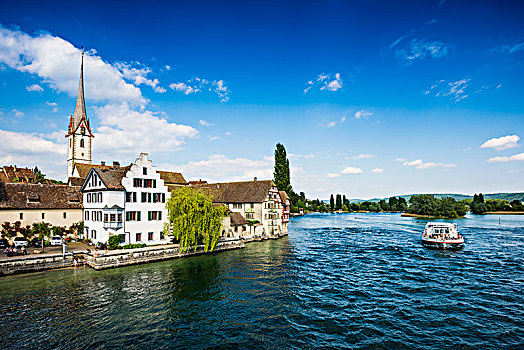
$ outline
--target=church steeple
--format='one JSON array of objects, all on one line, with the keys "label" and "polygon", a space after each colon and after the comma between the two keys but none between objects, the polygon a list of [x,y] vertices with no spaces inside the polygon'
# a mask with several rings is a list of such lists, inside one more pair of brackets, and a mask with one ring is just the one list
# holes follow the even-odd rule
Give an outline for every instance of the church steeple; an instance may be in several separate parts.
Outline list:
[{"label": "church steeple", "polygon": [[77,176],[74,171],[76,162],[77,163],[91,164],[91,145],[93,136],[91,132],[90,125],[86,112],[84,93],[83,71],[84,55],[83,48],[82,53],[79,85],[77,99],[75,109],[69,120],[68,132],[66,136],[68,140],[67,174],[68,180],[72,177]]},{"label": "church steeple", "polygon": [[72,125],[72,129],[75,130],[84,118],[87,124],[87,120],[88,121],[86,112],[85,103],[84,93],[83,70],[84,53],[82,49],[81,67],[80,72],[79,86],[75,110],[73,116]]}]

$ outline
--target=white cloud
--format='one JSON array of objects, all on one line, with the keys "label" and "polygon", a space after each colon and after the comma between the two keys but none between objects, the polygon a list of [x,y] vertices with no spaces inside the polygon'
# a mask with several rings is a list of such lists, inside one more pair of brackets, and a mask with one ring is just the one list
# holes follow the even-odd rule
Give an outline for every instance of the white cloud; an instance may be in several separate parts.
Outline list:
[{"label": "white cloud", "polygon": [[135,155],[141,151],[148,152],[171,152],[180,149],[186,138],[191,138],[197,135],[198,131],[190,126],[171,123],[165,117],[147,110],[139,111],[132,110],[126,102],[121,104],[109,105],[95,108],[95,114],[97,118],[99,126],[94,134],[96,145],[94,152],[111,156],[112,154]]},{"label": "white cloud", "polygon": [[436,58],[445,56],[448,52],[448,48],[445,43],[438,41],[430,41],[423,39],[412,38],[411,40],[406,40],[407,36],[402,36],[390,45],[390,48],[398,59],[407,63],[411,63],[417,60],[421,60],[427,57],[434,57]]},{"label": "white cloud", "polygon": [[188,81],[184,82],[173,83],[168,86],[175,91],[181,92],[187,95],[204,91],[215,92],[219,98],[221,102],[227,102],[229,98],[230,91],[223,80],[218,80],[210,81],[203,78],[196,77]]},{"label": "white cloud", "polygon": [[371,170],[371,173],[375,174],[379,174],[384,172],[384,169],[380,168],[375,168]]},{"label": "white cloud", "polygon": [[403,165],[407,167],[414,167],[419,170],[422,169],[427,169],[439,167],[446,168],[456,167],[456,164],[442,163],[428,162],[424,162],[420,159],[417,159],[413,161],[408,161],[401,158],[400,158],[396,160],[399,161],[403,162]]},{"label": "white cloud", "polygon": [[502,45],[495,48],[491,51],[497,51],[503,53],[511,54],[519,51],[524,50],[524,42],[520,42],[522,43],[518,43],[507,45]]},{"label": "white cloud", "polygon": [[209,139],[210,141],[214,141],[219,139],[221,138],[217,136],[213,136],[209,135]]},{"label": "white cloud", "polygon": [[124,78],[133,82],[137,86],[143,85],[149,86],[153,88],[155,92],[160,93],[165,93],[166,89],[160,86],[158,79],[150,79],[145,77],[151,73],[151,69],[148,67],[138,62],[131,63],[125,62],[115,62],[115,67],[119,69],[122,74]]},{"label": "white cloud", "polygon": [[359,154],[359,155],[348,157],[345,158],[347,159],[368,159],[374,157],[374,154]]},{"label": "white cloud", "polygon": [[335,91],[342,89],[343,85],[340,73],[331,74],[321,73],[315,79],[307,81],[304,91],[305,94],[311,89],[315,86],[320,86],[320,90],[336,92]]},{"label": "white cloud", "polygon": [[51,141],[40,138],[38,135],[29,133],[18,132],[14,132],[0,129],[0,138],[3,142],[0,142],[0,153],[11,155],[13,154],[20,155],[34,155],[45,154],[66,155],[66,148],[61,146],[57,146],[57,144]]},{"label": "white cloud", "polygon": [[341,176],[341,174],[339,173],[328,173],[326,176],[329,178],[336,178]]},{"label": "white cloud", "polygon": [[205,126],[211,126],[215,125],[204,120],[201,120],[199,121],[200,125]]},{"label": "white cloud", "polygon": [[172,89],[172,90],[184,93],[186,95],[190,95],[188,94],[199,92],[200,90],[181,82],[177,83],[173,83],[168,86]]},{"label": "white cloud", "polygon": [[227,131],[226,130],[225,135],[228,136],[232,135],[232,132]]},{"label": "white cloud", "polygon": [[355,167],[347,166],[349,167],[345,167],[341,172],[341,174],[359,174],[363,172],[362,169],[358,168],[359,167]]},{"label": "white cloud", "polygon": [[329,128],[334,127],[336,124],[345,122],[346,118],[347,117],[343,116],[340,118],[335,120],[329,121],[325,121],[320,124],[320,126],[323,126]]},{"label": "white cloud", "polygon": [[[0,26],[0,62],[14,69],[41,77],[43,81],[54,89],[68,94],[75,97],[77,93],[80,63],[81,59],[81,51],[63,39],[46,33],[33,37],[20,31],[11,30]],[[84,58],[84,78],[86,97],[91,101],[127,102],[134,106],[143,105],[147,102],[138,87],[126,81],[122,72],[115,66],[105,62],[92,51],[87,53]]]},{"label": "white cloud", "polygon": [[436,97],[448,97],[452,99],[456,102],[458,102],[466,98],[471,94],[477,94],[489,88],[489,87],[484,85],[477,89],[472,92],[470,88],[471,78],[465,78],[456,81],[452,81],[440,80],[434,83],[428,90],[424,91],[424,95],[428,95],[433,92]]},{"label": "white cloud", "polygon": [[521,154],[516,154],[511,156],[495,157],[489,159],[488,161],[491,162],[505,162],[520,161],[524,161],[524,153],[519,153]]},{"label": "white cloud", "polygon": [[51,106],[57,106],[57,103],[56,102],[52,102],[46,101],[46,105]]},{"label": "white cloud", "polygon": [[171,71],[171,66],[167,65],[163,66],[165,67],[165,69],[169,71],[170,69]]},{"label": "white cloud", "polygon": [[480,148],[493,148],[496,150],[502,150],[510,148],[519,147],[518,142],[520,139],[520,137],[516,135],[508,135],[506,136],[497,138],[493,138],[488,140],[481,145]]},{"label": "white cloud", "polygon": [[[273,157],[265,157],[260,160],[255,160],[243,158],[237,158],[231,159],[222,154],[210,155],[208,159],[199,161],[191,161],[183,165],[159,165],[159,168],[174,169],[173,171],[181,171],[186,178],[195,180],[200,179],[206,180],[209,182],[234,181],[240,181],[251,180],[256,176],[259,180],[266,179],[272,179],[273,173]],[[292,172],[298,170],[296,169],[291,169]]]},{"label": "white cloud", "polygon": [[14,109],[13,108],[12,113],[14,116],[15,117],[20,119],[20,118],[24,117],[25,114],[23,112],[16,109]]},{"label": "white cloud", "polygon": [[37,84],[32,84],[34,85],[27,86],[26,89],[28,91],[43,92],[44,90],[41,86]]},{"label": "white cloud", "polygon": [[355,112],[354,116],[356,119],[367,118],[373,115],[375,113],[364,110],[360,110],[360,111]]}]

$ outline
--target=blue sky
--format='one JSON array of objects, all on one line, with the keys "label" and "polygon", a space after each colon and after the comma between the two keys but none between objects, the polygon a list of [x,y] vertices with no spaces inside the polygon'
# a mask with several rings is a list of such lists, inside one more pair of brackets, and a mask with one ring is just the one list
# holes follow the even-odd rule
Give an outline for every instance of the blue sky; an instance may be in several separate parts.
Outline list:
[{"label": "blue sky", "polygon": [[69,115],[73,112],[78,82],[81,45],[86,49],[85,76],[87,109],[95,135],[93,150],[95,162],[118,160],[122,163],[132,162],[140,152],[147,152],[159,168],[183,172],[186,178],[222,181],[272,177],[274,144],[283,142],[291,158],[293,187],[313,198],[328,198],[330,193],[345,193],[351,198],[365,198],[422,192],[490,192],[523,190],[524,154],[522,148],[524,125],[524,4],[501,1],[417,1],[227,2],[121,2],[57,3],[1,1],[0,8],[0,164],[37,165],[50,176],[64,180],[66,169],[66,146],[64,137]]}]

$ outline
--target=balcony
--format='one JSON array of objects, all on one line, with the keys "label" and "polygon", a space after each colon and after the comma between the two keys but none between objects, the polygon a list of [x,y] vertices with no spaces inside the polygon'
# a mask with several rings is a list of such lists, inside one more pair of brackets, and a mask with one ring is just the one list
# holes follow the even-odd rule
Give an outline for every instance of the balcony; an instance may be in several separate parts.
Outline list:
[{"label": "balcony", "polygon": [[123,222],[118,222],[104,221],[104,223],[103,227],[106,229],[119,229],[123,227]]}]

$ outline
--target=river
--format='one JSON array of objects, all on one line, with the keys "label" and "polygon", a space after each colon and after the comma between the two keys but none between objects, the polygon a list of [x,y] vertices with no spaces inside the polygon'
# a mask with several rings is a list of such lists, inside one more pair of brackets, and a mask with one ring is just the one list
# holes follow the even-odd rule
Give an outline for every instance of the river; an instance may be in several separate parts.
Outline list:
[{"label": "river", "polygon": [[459,251],[440,251],[424,249],[420,244],[420,236],[426,221],[393,214],[314,214],[291,219],[289,236],[278,240],[247,244],[245,249],[103,271],[67,269],[0,278],[0,323],[2,348],[54,348],[66,349],[101,348],[157,349],[260,348],[294,349],[315,348],[358,348],[477,349],[524,348],[524,216],[501,216],[500,226],[498,216],[475,216],[454,220],[467,241],[464,249]]}]

